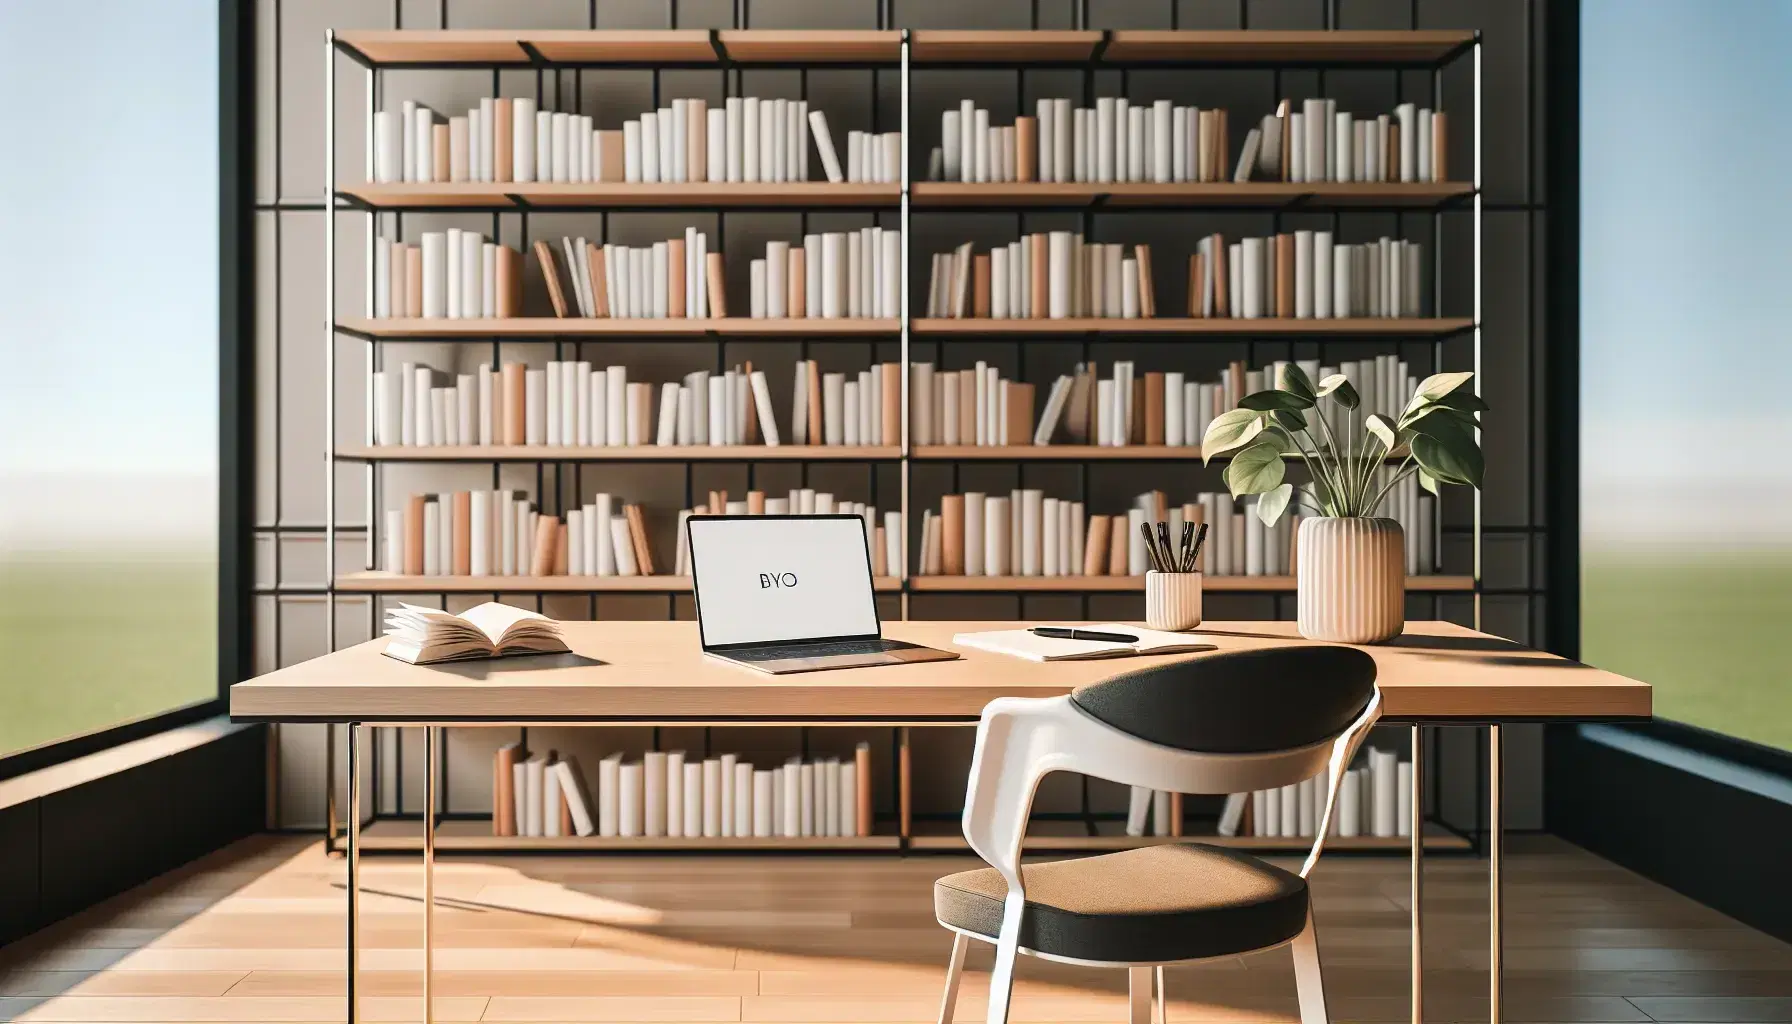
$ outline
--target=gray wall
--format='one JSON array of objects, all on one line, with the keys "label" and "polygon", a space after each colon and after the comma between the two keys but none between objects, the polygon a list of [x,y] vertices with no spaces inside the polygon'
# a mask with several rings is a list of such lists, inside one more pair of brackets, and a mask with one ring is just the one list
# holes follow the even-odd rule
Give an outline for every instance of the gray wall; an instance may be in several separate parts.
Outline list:
[{"label": "gray wall", "polygon": [[[315,656],[327,649],[324,583],[324,135],[325,28],[668,28],[730,27],[732,0],[259,0],[257,7],[257,209],[256,664],[259,672]],[[1543,409],[1542,0],[1088,0],[1090,28],[1480,28],[1484,38],[1483,388],[1487,398],[1483,629],[1523,642],[1542,641],[1545,559]],[[1332,95],[1358,114],[1388,111],[1399,100],[1431,101],[1429,73],[1383,71],[1152,70],[1099,73],[1097,91],[1229,107],[1236,131],[1282,96]],[[1081,94],[1079,72],[917,71],[912,84],[917,155],[936,142],[939,109],[968,95],[1006,120],[1022,97]],[[1345,241],[1395,234],[1440,247],[1446,268],[1434,302],[1443,316],[1472,313],[1473,217],[1344,213],[1335,224]],[[1189,238],[1214,230],[1235,234],[1332,226],[1329,214],[1192,213],[1099,215],[1096,239],[1151,242],[1166,267],[1181,266]],[[1239,343],[1232,345],[1099,344],[1100,359],[1137,358],[1141,368],[1208,372],[1228,360],[1318,356],[1332,362],[1390,350],[1384,343]],[[1072,0],[892,0],[895,27],[1014,28],[1072,28]],[[1136,595],[916,596],[913,617],[1139,617]],[[310,828],[323,824],[324,726],[286,726],[278,732],[278,825]],[[901,98],[896,74],[821,70],[807,75],[808,97],[844,126],[894,125]],[[606,128],[651,103],[651,72],[582,72],[543,76],[543,96],[576,97]],[[919,255],[973,238],[981,244],[1063,224],[1070,214],[914,214],[912,250]],[[923,730],[916,735],[917,812],[957,812],[970,740],[965,730]],[[592,467],[547,486],[618,490],[659,510],[662,551],[684,493],[683,467]],[[746,0],[747,27],[877,27],[873,0]],[[1090,491],[1118,509],[1129,495],[1157,486],[1176,497],[1222,485],[1196,466],[1096,466],[1090,470]],[[496,729],[450,731],[447,808],[467,812],[488,807],[489,750],[504,740]],[[385,101],[416,98],[443,110],[461,110],[491,89],[490,71],[404,71],[385,74]],[[954,343],[946,366],[986,359],[1026,378],[1046,381],[1081,353],[1079,344]],[[338,181],[361,179],[365,74],[356,64],[335,60]],[[1509,730],[1509,824],[1541,826],[1541,735],[1528,728]],[[1441,734],[1442,812],[1463,824],[1473,820],[1476,744],[1466,728]],[[688,599],[643,595],[549,598],[541,609],[560,617],[651,618],[689,614]],[[421,795],[420,738],[382,731],[380,807],[404,806],[416,811]],[[714,362],[710,347],[589,344],[590,356],[627,362],[651,380]],[[366,488],[361,467],[339,466],[336,483],[339,565],[363,565]],[[1465,59],[1443,74],[1443,107],[1453,118],[1452,178],[1472,168],[1473,69]],[[339,436],[362,436],[366,346],[338,338],[335,387]],[[810,485],[891,507],[897,492],[893,469],[822,465],[809,470]],[[364,216],[337,215],[337,308],[362,310]],[[955,483],[963,489],[1036,486],[1072,493],[1074,467],[964,467]],[[387,467],[383,496],[480,485],[487,467]],[[517,215],[410,215],[383,225],[407,239],[446,226],[475,227],[520,244],[526,229]],[[729,259],[801,229],[800,215],[727,214]],[[534,730],[530,745],[594,752],[649,743],[646,730]],[[1209,618],[1292,618],[1293,595],[1210,594]],[[1446,498],[1445,570],[1470,571],[1472,501],[1460,492]],[[783,756],[803,741],[794,730],[732,730],[709,737],[717,749]],[[642,242],[692,221],[681,214],[629,213],[607,219],[613,241]],[[379,612],[361,597],[338,597],[337,644],[371,637]],[[1412,595],[1408,617],[1475,621],[1471,597]],[[847,367],[896,356],[894,343],[816,345],[815,357]],[[911,520],[955,485],[950,466],[916,467]],[[528,238],[595,233],[596,214],[529,217]],[[446,366],[479,358],[446,345],[391,345],[384,357]],[[796,343],[729,343],[725,358],[787,367]],[[664,72],[664,95],[721,96],[718,73]],[[803,86],[797,71],[746,71],[746,92],[796,97]],[[887,772],[889,733],[810,730],[812,751],[871,738]],[[744,466],[699,466],[694,486],[745,490]],[[1075,780],[1061,779],[1042,796],[1042,807],[1074,811],[1083,797]],[[537,75],[521,71],[498,75],[505,95],[534,95]],[[1471,368],[1473,346],[1465,339],[1446,344],[1442,368]],[[760,467],[757,486],[791,487],[798,467]],[[865,215],[819,214],[808,219],[814,230],[865,223]],[[1431,343],[1400,347],[1419,373],[1433,369]],[[1160,272],[1164,309],[1181,304],[1180,274]],[[696,749],[705,739],[693,730],[667,730],[661,744]],[[1114,808],[1116,788],[1092,784],[1096,807]],[[534,468],[514,467],[515,487],[533,484]],[[547,346],[521,346],[527,358],[547,358]],[[916,344],[916,360],[935,357],[932,345]]]}]

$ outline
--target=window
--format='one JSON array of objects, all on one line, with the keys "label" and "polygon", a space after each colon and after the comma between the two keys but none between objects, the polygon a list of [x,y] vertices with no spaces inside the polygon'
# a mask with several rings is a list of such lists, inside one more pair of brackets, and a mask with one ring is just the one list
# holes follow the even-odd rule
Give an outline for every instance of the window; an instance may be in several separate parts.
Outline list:
[{"label": "window", "polygon": [[1655,684],[1657,715],[1792,750],[1792,671],[1782,652],[1792,617],[1792,410],[1786,371],[1792,304],[1787,243],[1792,237],[1792,206],[1783,179],[1792,140],[1774,114],[1792,101],[1792,70],[1782,43],[1792,31],[1792,0],[1720,5],[1701,0],[1584,0],[1582,30],[1581,309],[1582,658],[1594,664]]},{"label": "window", "polygon": [[0,757],[213,699],[218,693],[219,237],[219,9],[212,0],[90,0],[80,4],[0,3],[0,91],[13,98],[0,115],[8,155],[0,164],[5,246],[0,249],[0,439],[0,753]]}]

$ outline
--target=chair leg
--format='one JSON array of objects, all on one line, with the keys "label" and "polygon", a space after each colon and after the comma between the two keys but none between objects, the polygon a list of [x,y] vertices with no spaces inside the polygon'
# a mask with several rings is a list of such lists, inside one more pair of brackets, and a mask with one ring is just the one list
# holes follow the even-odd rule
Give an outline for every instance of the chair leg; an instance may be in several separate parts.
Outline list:
[{"label": "chair leg", "polygon": [[996,948],[996,953],[991,975],[986,1024],[1007,1024],[1014,969],[1018,954],[1018,942],[1024,910],[1024,898],[1011,890],[1004,904],[1004,917]]},{"label": "chair leg", "polygon": [[1164,967],[1160,965],[1155,968],[1156,1024],[1167,1024],[1167,988],[1166,988]]},{"label": "chair leg", "polygon": [[1128,967],[1129,993],[1129,1024],[1151,1024],[1152,999],[1153,995],[1153,967]]},{"label": "chair leg", "polygon": [[1298,999],[1302,1024],[1328,1024],[1329,1020],[1325,1004],[1320,959],[1311,907],[1309,907],[1305,929],[1293,940],[1291,945]]},{"label": "chair leg", "polygon": [[963,933],[954,933],[954,940],[948,964],[944,991],[939,1016],[939,1024],[952,1024],[959,988],[960,980],[969,940]]}]

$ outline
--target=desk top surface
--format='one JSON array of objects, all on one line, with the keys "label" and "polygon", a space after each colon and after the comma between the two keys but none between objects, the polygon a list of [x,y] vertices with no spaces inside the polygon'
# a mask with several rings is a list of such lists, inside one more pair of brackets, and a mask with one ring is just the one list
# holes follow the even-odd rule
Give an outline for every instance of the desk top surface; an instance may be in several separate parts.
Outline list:
[{"label": "desk top surface", "polygon": [[[229,709],[235,717],[258,720],[435,723],[523,723],[557,721],[693,722],[858,720],[923,724],[974,721],[986,703],[1002,696],[1052,696],[1126,671],[1204,654],[1038,663],[953,645],[954,633],[1022,627],[1039,623],[984,621],[885,622],[884,636],[960,652],[961,660],[770,676],[702,655],[694,621],[568,621],[562,625],[573,653],[417,667],[383,656],[383,637],[233,685]],[[1404,634],[1387,644],[1362,648],[1376,658],[1387,719],[1503,721],[1645,718],[1651,714],[1651,689],[1646,684],[1446,622],[1407,622]],[[1189,636],[1224,651],[1306,643],[1290,622],[1208,622]]]}]

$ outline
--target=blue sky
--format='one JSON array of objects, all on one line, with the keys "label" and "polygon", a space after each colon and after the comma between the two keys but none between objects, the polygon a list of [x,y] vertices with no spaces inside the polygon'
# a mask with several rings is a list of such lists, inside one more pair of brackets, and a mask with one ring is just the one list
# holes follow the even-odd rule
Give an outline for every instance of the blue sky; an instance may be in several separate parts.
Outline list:
[{"label": "blue sky", "polygon": [[1582,355],[1584,503],[1588,540],[1638,531],[1694,541],[1792,536],[1792,519],[1781,502],[1792,499],[1792,403],[1785,398],[1785,360],[1792,317],[1792,184],[1792,134],[1784,120],[1792,95],[1792,0],[1584,0],[1582,33]]}]

